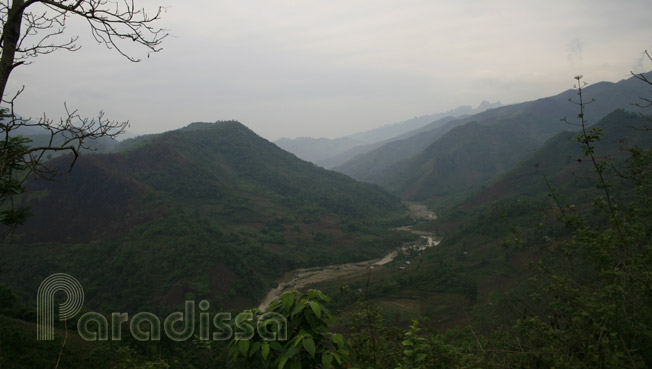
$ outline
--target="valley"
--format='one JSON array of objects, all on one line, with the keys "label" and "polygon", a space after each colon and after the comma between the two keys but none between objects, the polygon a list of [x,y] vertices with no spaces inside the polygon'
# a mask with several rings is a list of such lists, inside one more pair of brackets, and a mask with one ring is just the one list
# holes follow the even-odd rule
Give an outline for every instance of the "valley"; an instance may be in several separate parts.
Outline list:
[{"label": "valley", "polygon": [[[410,242],[388,253],[384,257],[358,262],[299,269],[289,272],[279,281],[278,286],[270,290],[257,308],[265,311],[269,304],[286,292],[294,290],[303,290],[314,284],[323,283],[337,283],[339,279],[362,277],[372,269],[379,268],[394,261],[399,254],[409,251],[416,251],[420,253],[431,247],[438,245],[440,241],[434,233],[414,230],[412,226],[403,226],[394,230],[410,232],[419,237],[416,241]],[[417,203],[406,203],[409,215],[418,220],[433,220],[437,218],[435,214],[428,210],[427,206]]]},{"label": "valley", "polygon": [[[606,82],[523,103],[489,107],[471,115],[422,117],[399,123],[398,127],[333,140],[304,138],[271,143],[238,121],[195,122],[176,130],[134,138],[112,146],[109,152],[81,155],[69,174],[70,155],[54,156],[46,165],[66,173],[55,181],[31,178],[15,203],[33,211],[0,247],[0,366],[36,357],[30,351],[36,325],[35,293],[46,276],[61,272],[77,277],[84,287],[84,308],[108,315],[115,311],[150,311],[163,315],[182,309],[187,301],[208,301],[205,311],[237,313],[255,306],[262,311],[273,310],[291,323],[293,348],[239,339],[207,345],[198,339],[187,342],[113,342],[92,347],[105,361],[86,354],[89,343],[76,338],[68,342],[75,347],[64,352],[65,336],[79,327],[56,322],[56,341],[42,343],[43,359],[28,367],[49,367],[60,351],[71,362],[92,363],[99,368],[161,368],[216,368],[283,367],[296,354],[289,368],[316,367],[333,359],[330,349],[342,349],[342,365],[334,367],[397,368],[405,357],[404,342],[421,342],[424,364],[404,366],[414,368],[510,367],[534,368],[628,367],[631,359],[642,365],[652,362],[649,328],[652,324],[652,296],[649,291],[652,178],[652,133],[649,116],[634,110],[631,101],[650,86],[633,77],[616,83]],[[567,101],[582,92],[598,101],[581,114]],[[332,171],[315,164],[333,162]],[[271,365],[265,355],[278,355]],[[281,148],[282,144],[296,151],[296,155]]]},{"label": "valley", "polygon": [[[0,245],[3,255],[1,280],[13,286],[19,294],[28,297],[44,277],[59,270],[66,270],[78,278],[89,280],[87,303],[96,306],[111,303],[127,311],[160,307],[171,309],[182,304],[190,296],[210,298],[215,306],[226,308],[244,308],[263,297],[270,284],[289,270],[379,258],[402,243],[405,236],[390,229],[402,223],[404,215],[400,200],[376,186],[357,182],[341,174],[326,170],[299,159],[260,137],[239,122],[228,121],[212,123],[193,123],[182,129],[127,142],[118,153],[87,155],[80,158],[74,171],[61,182],[38,180],[28,182],[29,191],[43,195],[24,198],[24,204],[38,210],[15,234],[11,240]],[[54,158],[52,166],[66,166],[70,157]],[[33,268],[24,266],[25,257],[36,261]],[[103,267],[86,268],[87,263]],[[78,197],[85,200],[73,206]],[[76,264],[69,260],[86,260]]]},{"label": "valley", "polygon": [[0,369],[652,369],[652,21],[652,1],[303,1],[7,0],[0,5]]}]

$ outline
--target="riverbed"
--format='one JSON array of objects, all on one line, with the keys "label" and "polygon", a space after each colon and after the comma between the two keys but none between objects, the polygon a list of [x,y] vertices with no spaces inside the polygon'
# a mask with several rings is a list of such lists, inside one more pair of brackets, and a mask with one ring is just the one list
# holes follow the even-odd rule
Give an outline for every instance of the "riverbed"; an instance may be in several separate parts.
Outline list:
[{"label": "riverbed", "polygon": [[[298,290],[315,283],[323,282],[344,277],[349,277],[361,274],[366,272],[370,269],[375,269],[391,262],[402,252],[407,252],[411,250],[418,251],[422,251],[428,248],[438,245],[439,241],[434,234],[422,231],[414,230],[410,226],[398,228],[398,230],[408,231],[426,240],[425,244],[418,242],[408,245],[404,245],[396,249],[391,251],[381,258],[358,262],[298,269],[291,272],[292,277],[290,281],[279,283],[276,288],[271,289],[257,308],[261,310],[266,310],[270,303],[286,292],[297,289]],[[436,215],[428,210],[425,205],[414,203],[408,203],[407,206],[413,216],[417,218],[433,220],[436,219]]]}]

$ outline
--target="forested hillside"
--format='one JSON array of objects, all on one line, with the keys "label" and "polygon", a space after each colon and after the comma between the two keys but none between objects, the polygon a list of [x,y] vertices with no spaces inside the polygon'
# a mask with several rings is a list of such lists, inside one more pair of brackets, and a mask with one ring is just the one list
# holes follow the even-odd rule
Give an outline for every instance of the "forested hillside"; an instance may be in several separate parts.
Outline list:
[{"label": "forested hillside", "polygon": [[[529,102],[497,108],[454,122],[455,129],[449,126],[443,133],[436,130],[430,135],[423,133],[411,138],[391,143],[350,161],[337,169],[358,179],[378,184],[406,200],[425,201],[440,209],[451,205],[501,177],[507,171],[531,154],[548,139],[558,133],[568,129],[568,125],[561,121],[562,117],[575,117],[574,105],[567,102],[575,96],[575,91],[569,90],[558,95]],[[617,83],[600,82],[587,87],[585,93],[588,98],[596,101],[586,113],[586,119],[590,122],[596,122],[610,112],[619,108],[630,110],[636,109],[633,104],[648,93],[645,86],[635,76]],[[402,152],[414,152],[416,147],[419,151],[407,159]]]},{"label": "forested hillside", "polygon": [[[14,333],[0,337],[4,349],[0,364],[50,366],[60,354],[69,367],[95,366],[99,368],[254,367],[484,368],[520,367],[525,368],[625,368],[650,366],[650,295],[649,291],[651,165],[652,132],[649,117],[616,109],[591,127],[583,113],[567,119],[569,130],[553,136],[519,163],[514,148],[524,151],[536,144],[530,127],[519,133],[508,129],[510,125],[469,123],[452,129],[445,136],[456,136],[455,145],[430,146],[425,152],[436,158],[458,152],[470,155],[448,168],[459,176],[439,173],[439,185],[451,190],[469,185],[498,170],[506,173],[433,219],[420,221],[405,229],[434,231],[444,239],[433,248],[402,248],[393,261],[365,273],[315,285],[325,291],[287,292],[267,308],[287,320],[289,339],[269,342],[257,338],[210,342],[197,338],[187,341],[90,343],[74,338],[66,342],[66,333],[79,327],[58,325],[54,341],[39,342],[30,352],[21,349],[36,330],[29,294],[48,273],[63,272],[78,276],[85,288],[88,307],[103,310],[155,308],[160,314],[172,310],[185,299],[209,298],[212,311],[248,308],[284,272],[297,267],[371,258],[414,239],[413,235],[388,229],[408,223],[398,199],[371,185],[362,184],[295,158],[236,122],[196,123],[183,129],[126,143],[121,153],[87,156],[63,182],[34,181],[27,189],[25,200],[36,212],[3,248],[2,279],[13,291],[0,284],[1,328]],[[468,166],[471,157],[484,157],[505,167]],[[65,168],[71,158],[61,157],[52,162]],[[251,309],[252,319],[265,319],[262,311]],[[484,143],[468,146],[465,140]]]},{"label": "forested hillside", "polygon": [[[376,186],[358,183],[343,175],[325,170],[297,158],[258,136],[238,122],[194,123],[183,129],[149,137],[115,154],[85,155],[78,160],[74,171],[55,182],[40,180],[30,182],[24,200],[34,215],[2,246],[1,277],[21,297],[29,299],[44,277],[58,271],[76,275],[87,287],[87,300],[90,306],[113,306],[132,309],[147,306],[176,306],[189,296],[208,297],[222,306],[253,306],[272,282],[284,272],[297,267],[360,260],[375,257],[400,244],[401,235],[393,236],[389,230],[403,214],[399,200]],[[51,163],[65,172],[72,158],[62,157]]]}]

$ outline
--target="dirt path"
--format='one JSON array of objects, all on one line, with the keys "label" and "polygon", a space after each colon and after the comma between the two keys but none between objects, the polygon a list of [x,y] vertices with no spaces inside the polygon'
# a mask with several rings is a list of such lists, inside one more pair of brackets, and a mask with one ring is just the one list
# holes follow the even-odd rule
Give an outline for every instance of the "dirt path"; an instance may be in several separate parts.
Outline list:
[{"label": "dirt path", "polygon": [[[309,285],[330,280],[344,277],[348,277],[364,273],[370,268],[380,267],[394,260],[398,255],[401,250],[406,250],[417,245],[411,246],[403,246],[386,254],[383,258],[369,260],[361,262],[298,269],[293,272],[292,280],[285,282],[279,283],[277,287],[269,291],[266,296],[258,307],[261,310],[266,310],[270,303],[286,292],[297,289],[301,289]],[[408,208],[414,217],[435,220],[437,215],[427,210],[425,205],[414,203],[407,203]],[[434,234],[426,232],[413,230],[409,227],[402,227],[397,229],[411,232],[421,237],[426,239],[426,246],[417,246],[419,250],[435,246],[440,243]]]}]

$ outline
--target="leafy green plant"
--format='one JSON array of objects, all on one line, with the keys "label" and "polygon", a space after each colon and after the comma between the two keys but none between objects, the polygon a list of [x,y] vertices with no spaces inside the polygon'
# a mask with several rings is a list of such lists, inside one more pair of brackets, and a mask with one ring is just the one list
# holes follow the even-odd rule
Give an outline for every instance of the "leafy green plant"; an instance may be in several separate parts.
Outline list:
[{"label": "leafy green plant", "polygon": [[396,369],[419,369],[423,367],[423,364],[427,357],[428,346],[425,338],[419,336],[420,329],[418,320],[413,320],[409,330],[404,335],[404,340],[401,342],[404,348],[403,353],[403,358],[401,364],[396,367]]},{"label": "leafy green plant", "polygon": [[[385,321],[381,310],[376,306],[371,304],[366,295],[361,297],[357,303],[357,307],[359,310],[350,314],[348,323],[349,329],[349,337],[352,348],[351,360],[353,366],[360,368],[393,368],[401,357],[401,349],[402,331],[395,327],[388,327]],[[368,284],[365,289],[369,288]]]},{"label": "leafy green plant", "polygon": [[542,258],[535,264],[536,272],[532,278],[532,304],[515,323],[514,338],[518,344],[507,356],[486,353],[485,360],[492,361],[498,357],[514,366],[528,368],[554,367],[559,368],[634,368],[649,367],[652,363],[652,335],[649,328],[652,324],[651,264],[652,260],[652,219],[648,204],[651,183],[652,159],[649,148],[627,147],[625,151],[628,156],[626,160],[617,160],[597,149],[603,135],[599,128],[589,127],[584,117],[585,103],[582,96],[582,79],[577,76],[580,133],[576,136],[586,160],[591,167],[595,182],[593,202],[579,206],[564,203],[555,191],[550,191],[561,220],[568,232],[562,239],[544,244]]},{"label": "leafy green plant", "polygon": [[[237,334],[230,344],[230,356],[235,360],[245,361],[250,367],[265,368],[291,369],[302,368],[345,368],[350,351],[350,345],[341,334],[329,332],[328,324],[333,322],[333,316],[323,304],[329,300],[320,290],[309,290],[306,295],[295,291],[285,293],[271,303],[266,312],[256,309],[245,312],[240,320],[236,319],[235,323],[236,327],[252,326],[263,327],[263,335],[259,329],[257,334]],[[278,320],[285,320],[285,325]]]}]

